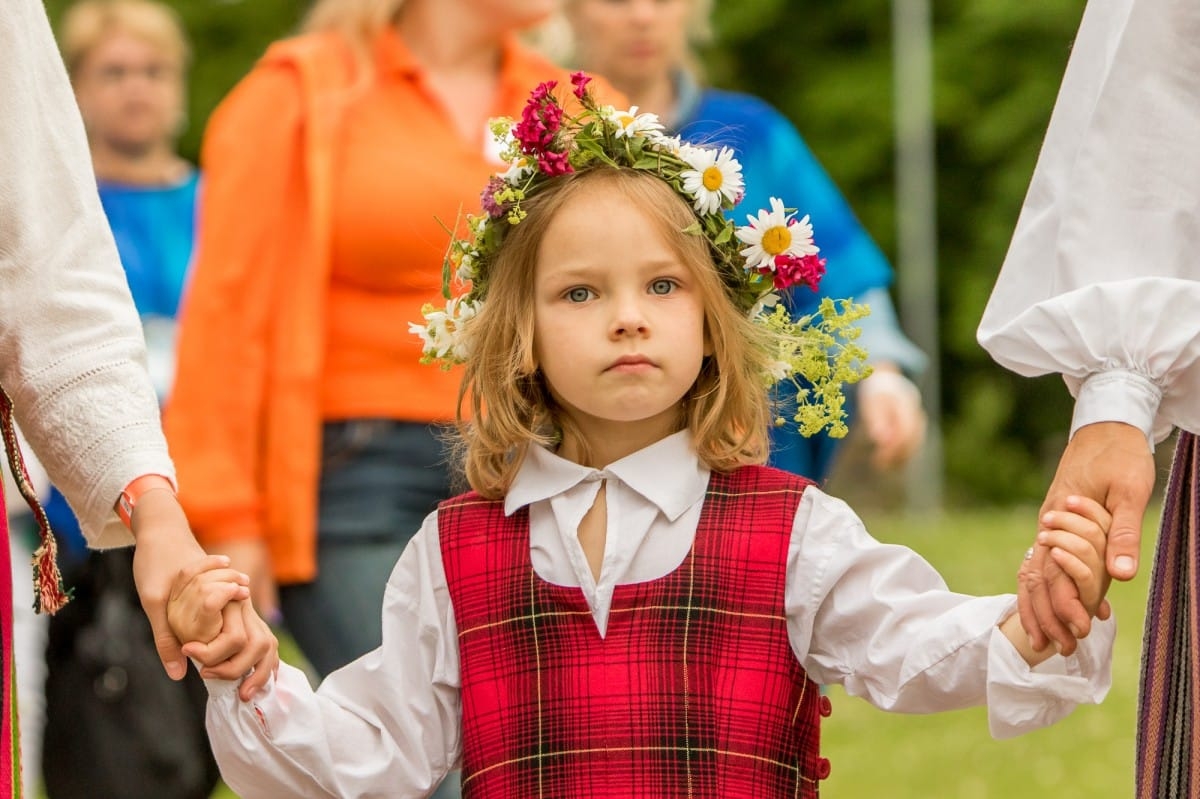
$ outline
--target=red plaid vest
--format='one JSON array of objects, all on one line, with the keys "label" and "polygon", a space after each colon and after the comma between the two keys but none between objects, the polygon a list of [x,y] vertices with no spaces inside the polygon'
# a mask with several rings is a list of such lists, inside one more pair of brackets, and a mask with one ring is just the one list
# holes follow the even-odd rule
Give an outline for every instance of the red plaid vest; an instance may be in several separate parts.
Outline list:
[{"label": "red plaid vest", "polygon": [[601,639],[580,589],[550,585],[535,574],[530,559],[527,509],[505,518],[502,503],[467,494],[440,505],[441,550],[459,632],[463,723],[463,793],[465,797],[610,797],[656,799],[671,797],[814,797],[830,766],[818,753],[819,715],[828,715],[829,706],[790,650],[783,607],[786,558],[794,515],[807,481],[772,468],[748,467],[711,477],[692,549],[678,568],[659,580],[616,587],[606,637]]}]

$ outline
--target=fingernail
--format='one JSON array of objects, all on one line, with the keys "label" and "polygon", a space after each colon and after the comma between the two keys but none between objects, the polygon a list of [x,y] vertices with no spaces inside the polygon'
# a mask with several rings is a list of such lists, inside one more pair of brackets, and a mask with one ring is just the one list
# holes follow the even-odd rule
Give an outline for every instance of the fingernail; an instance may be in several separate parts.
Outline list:
[{"label": "fingernail", "polygon": [[1050,525],[1052,521],[1053,517],[1053,512],[1046,512],[1041,518],[1042,524]]},{"label": "fingernail", "polygon": [[1069,623],[1068,628],[1072,634],[1072,635],[1076,637],[1077,639],[1081,637],[1079,630],[1073,623]]},{"label": "fingernail", "polygon": [[1056,652],[1061,655],[1063,646],[1058,642],[1054,640],[1053,645]]},{"label": "fingernail", "polygon": [[166,668],[168,675],[173,679],[181,679],[186,673],[186,662],[177,660],[167,663]]},{"label": "fingernail", "polygon": [[1114,562],[1114,567],[1118,570],[1124,572],[1133,571],[1136,567],[1136,562],[1131,556],[1118,556]]},{"label": "fingernail", "polygon": [[1049,536],[1047,531],[1039,531],[1036,537],[1036,542],[1040,544],[1045,544]]}]

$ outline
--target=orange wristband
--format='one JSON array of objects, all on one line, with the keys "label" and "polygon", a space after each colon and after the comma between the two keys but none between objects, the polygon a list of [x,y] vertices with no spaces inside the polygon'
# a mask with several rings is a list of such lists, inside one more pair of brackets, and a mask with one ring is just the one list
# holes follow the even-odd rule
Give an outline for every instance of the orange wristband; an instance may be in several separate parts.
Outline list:
[{"label": "orange wristband", "polygon": [[116,512],[125,526],[132,529],[131,517],[134,509],[143,494],[150,490],[162,488],[169,490],[174,494],[175,490],[169,479],[162,475],[154,474],[147,474],[134,479],[126,487],[121,493],[115,506]]}]

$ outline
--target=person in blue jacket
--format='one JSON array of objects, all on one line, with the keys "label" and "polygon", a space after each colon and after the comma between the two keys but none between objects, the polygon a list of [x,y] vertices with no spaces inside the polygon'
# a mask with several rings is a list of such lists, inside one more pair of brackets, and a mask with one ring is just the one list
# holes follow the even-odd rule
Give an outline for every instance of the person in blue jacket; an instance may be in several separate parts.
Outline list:
[{"label": "person in blue jacket", "polygon": [[[850,297],[871,307],[871,315],[862,321],[862,343],[875,370],[850,396],[850,423],[861,425],[872,446],[872,460],[878,468],[900,467],[918,450],[924,438],[925,418],[917,389],[908,377],[922,372],[927,358],[901,331],[888,289],[894,276],[888,260],[858,220],[850,206],[788,118],[765,101],[750,95],[702,86],[693,47],[706,39],[712,0],[566,0],[564,17],[569,26],[573,66],[604,76],[642,112],[655,112],[666,127],[687,140],[731,146],[741,163],[746,186],[751,187],[738,208],[767,208],[769,197],[785,197],[810,216],[827,269],[818,294],[800,287],[788,298],[796,315],[814,312],[822,297]],[[772,464],[821,482],[828,476],[839,442],[822,434],[806,439],[788,432],[786,426],[774,432]]]}]

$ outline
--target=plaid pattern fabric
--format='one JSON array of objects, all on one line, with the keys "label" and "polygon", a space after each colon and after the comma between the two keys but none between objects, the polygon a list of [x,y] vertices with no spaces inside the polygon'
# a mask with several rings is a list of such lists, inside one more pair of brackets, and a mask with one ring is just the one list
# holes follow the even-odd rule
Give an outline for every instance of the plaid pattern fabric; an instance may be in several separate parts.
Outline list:
[{"label": "plaid pattern fabric", "polygon": [[728,475],[712,474],[692,551],[675,571],[655,581],[616,587],[606,637],[601,639],[580,589],[550,585],[536,575],[531,564],[527,510],[505,517],[502,503],[470,494],[443,503],[439,511],[441,547],[459,633],[462,682],[465,797],[621,797],[625,799],[683,797],[818,797],[817,781],[828,775],[828,762],[818,756],[819,716],[829,714],[828,702],[797,662],[788,642],[783,605],[786,558],[793,518],[807,481],[774,469],[748,466]]},{"label": "plaid pattern fabric", "polygon": [[1171,799],[1197,796],[1200,789],[1200,740],[1194,732],[1195,707],[1200,695],[1200,485],[1200,446],[1196,435],[1181,430],[1166,493],[1162,520],[1151,578],[1143,646],[1137,743],[1137,798],[1142,799]]}]

